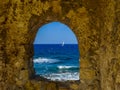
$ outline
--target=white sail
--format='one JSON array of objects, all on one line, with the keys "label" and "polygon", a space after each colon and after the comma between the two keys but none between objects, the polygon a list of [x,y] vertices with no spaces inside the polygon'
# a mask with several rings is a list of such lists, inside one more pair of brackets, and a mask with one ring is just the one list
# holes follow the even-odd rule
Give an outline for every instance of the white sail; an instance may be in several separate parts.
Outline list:
[{"label": "white sail", "polygon": [[62,46],[64,46],[64,42],[62,42]]}]

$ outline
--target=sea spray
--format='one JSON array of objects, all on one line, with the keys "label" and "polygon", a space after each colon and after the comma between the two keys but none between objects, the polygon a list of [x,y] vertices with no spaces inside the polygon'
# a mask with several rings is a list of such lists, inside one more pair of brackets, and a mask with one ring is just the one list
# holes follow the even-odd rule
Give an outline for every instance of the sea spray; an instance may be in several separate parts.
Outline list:
[{"label": "sea spray", "polygon": [[79,80],[79,55],[78,46],[77,44],[73,44],[67,45],[62,46],[58,44],[59,45],[34,45],[34,55],[33,59],[34,57],[33,63],[34,61],[34,66],[36,74],[37,75],[39,75],[47,79],[49,79],[54,81],[58,81],[75,80]]}]

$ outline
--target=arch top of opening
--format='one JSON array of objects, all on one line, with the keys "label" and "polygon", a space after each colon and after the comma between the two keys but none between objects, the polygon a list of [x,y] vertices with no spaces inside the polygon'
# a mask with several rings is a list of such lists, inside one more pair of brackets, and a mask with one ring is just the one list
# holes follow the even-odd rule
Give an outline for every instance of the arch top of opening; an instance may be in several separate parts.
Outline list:
[{"label": "arch top of opening", "polygon": [[[46,24],[45,24],[37,29],[39,30],[37,31],[36,36],[34,40],[33,44],[62,44],[60,43],[65,42],[67,44],[77,44],[78,42],[76,37],[73,31],[73,30],[70,29],[69,26],[66,25],[66,24],[56,21],[52,21],[54,22],[50,22]],[[43,38],[45,39],[42,39]]]},{"label": "arch top of opening", "polygon": [[79,77],[79,55],[78,42],[76,37],[73,31],[66,25],[60,22],[52,22],[45,24],[41,27],[38,30],[33,44],[34,48],[34,53],[33,60],[34,64],[35,74],[38,75],[42,76],[44,78],[49,79],[53,81],[57,81],[56,80],[60,81],[65,80],[65,81],[70,80],[77,80],[81,79]]}]

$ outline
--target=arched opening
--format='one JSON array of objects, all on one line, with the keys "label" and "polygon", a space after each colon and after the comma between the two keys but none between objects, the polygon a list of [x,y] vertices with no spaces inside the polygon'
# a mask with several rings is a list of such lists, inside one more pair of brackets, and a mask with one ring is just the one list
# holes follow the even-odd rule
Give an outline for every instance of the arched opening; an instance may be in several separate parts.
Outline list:
[{"label": "arched opening", "polygon": [[59,22],[53,22],[46,24],[39,28],[39,29],[36,36],[33,44],[34,48],[34,54],[33,58],[35,73],[37,75],[39,75],[44,78],[54,81],[59,81],[66,80],[64,81],[71,80],[79,80],[79,73],[80,69],[79,62],[79,55],[78,42],[75,35],[70,28],[66,25]]}]

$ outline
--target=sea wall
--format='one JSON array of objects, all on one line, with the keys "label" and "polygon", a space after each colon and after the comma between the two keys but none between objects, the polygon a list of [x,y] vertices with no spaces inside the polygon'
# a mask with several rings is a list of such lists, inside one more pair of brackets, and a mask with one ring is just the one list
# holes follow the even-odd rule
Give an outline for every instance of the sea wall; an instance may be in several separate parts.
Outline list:
[{"label": "sea wall", "polygon": [[[3,90],[119,90],[120,88],[120,17],[120,0],[5,0],[1,0],[0,3],[0,89]],[[80,58],[80,82],[74,82],[70,83],[68,82],[64,83],[58,82],[52,82],[41,80],[37,77],[34,76],[33,61],[32,62],[33,50],[33,42],[35,38],[38,28],[47,23],[51,22],[53,21],[58,21],[63,23],[67,25],[72,29],[76,36],[78,40],[80,53],[81,57]]]}]

